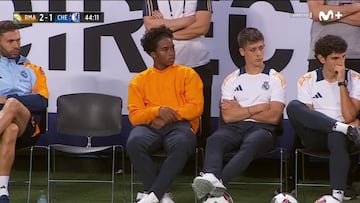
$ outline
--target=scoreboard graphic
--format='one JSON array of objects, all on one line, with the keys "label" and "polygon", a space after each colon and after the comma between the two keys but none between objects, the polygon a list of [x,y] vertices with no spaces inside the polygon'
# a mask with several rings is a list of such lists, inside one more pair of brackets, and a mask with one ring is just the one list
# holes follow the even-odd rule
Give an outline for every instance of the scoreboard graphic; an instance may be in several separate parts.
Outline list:
[{"label": "scoreboard graphic", "polygon": [[103,23],[104,21],[104,13],[102,12],[55,12],[57,13],[51,12],[14,12],[13,15],[13,19],[14,23],[22,24],[41,23]]}]

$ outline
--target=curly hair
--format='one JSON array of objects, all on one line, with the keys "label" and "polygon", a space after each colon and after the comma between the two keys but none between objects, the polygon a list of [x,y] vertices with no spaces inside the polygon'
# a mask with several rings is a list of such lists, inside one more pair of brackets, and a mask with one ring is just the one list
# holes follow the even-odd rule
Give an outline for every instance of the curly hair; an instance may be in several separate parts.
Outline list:
[{"label": "curly hair", "polygon": [[257,29],[256,28],[248,27],[249,28],[244,28],[244,29],[240,31],[237,37],[238,44],[240,48],[244,48],[247,44],[248,43],[254,43],[260,41],[264,41],[264,37],[262,33]]},{"label": "curly hair", "polygon": [[0,21],[0,37],[3,33],[7,32],[12,31],[19,29],[18,25],[16,24],[12,21],[8,20],[3,20],[5,21]]},{"label": "curly hair", "polygon": [[320,55],[326,58],[329,55],[333,53],[342,53],[346,52],[347,46],[347,42],[342,38],[338,36],[334,35],[327,35],[323,37],[322,37],[316,41],[314,50],[316,59],[318,55]]},{"label": "curly hair", "polygon": [[173,38],[173,35],[171,30],[163,25],[162,26],[150,29],[149,31],[145,33],[141,40],[141,44],[143,47],[144,51],[150,55],[150,53],[156,50],[157,46],[157,44],[161,39],[166,38]]}]

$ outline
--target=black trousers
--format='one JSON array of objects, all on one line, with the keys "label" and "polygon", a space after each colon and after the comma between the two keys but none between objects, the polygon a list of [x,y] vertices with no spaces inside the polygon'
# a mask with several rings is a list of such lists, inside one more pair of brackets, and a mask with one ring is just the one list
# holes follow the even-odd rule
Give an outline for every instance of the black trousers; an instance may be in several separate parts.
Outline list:
[{"label": "black trousers", "polygon": [[[356,178],[358,169],[358,157],[356,156],[351,156],[351,164],[349,172],[347,184],[350,185],[353,183],[355,178]],[[358,59],[347,59],[345,60],[345,64],[346,68],[354,70],[360,73],[360,58]],[[311,71],[316,69],[323,66],[322,65],[317,59],[311,59],[309,60],[308,61],[308,71]],[[295,144],[299,145],[299,142],[295,143]]]}]

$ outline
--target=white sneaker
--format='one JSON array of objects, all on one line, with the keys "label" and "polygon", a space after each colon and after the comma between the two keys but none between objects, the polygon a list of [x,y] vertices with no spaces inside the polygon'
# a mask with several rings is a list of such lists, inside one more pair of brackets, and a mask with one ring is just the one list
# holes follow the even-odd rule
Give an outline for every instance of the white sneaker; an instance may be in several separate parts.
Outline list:
[{"label": "white sneaker", "polygon": [[152,192],[149,194],[144,196],[138,203],[159,203],[159,200],[153,192]]},{"label": "white sneaker", "polygon": [[222,182],[211,173],[201,173],[200,175],[195,178],[193,182],[192,187],[198,198],[199,199],[201,199],[208,195],[210,195],[215,197],[219,197],[223,196],[224,192],[226,191],[226,187],[222,184]]},{"label": "white sneaker", "polygon": [[149,195],[146,193],[138,192],[135,200],[135,203],[137,203],[143,198]]},{"label": "white sneaker", "polygon": [[174,201],[171,193],[165,193],[160,202],[161,203],[175,203],[175,201]]}]

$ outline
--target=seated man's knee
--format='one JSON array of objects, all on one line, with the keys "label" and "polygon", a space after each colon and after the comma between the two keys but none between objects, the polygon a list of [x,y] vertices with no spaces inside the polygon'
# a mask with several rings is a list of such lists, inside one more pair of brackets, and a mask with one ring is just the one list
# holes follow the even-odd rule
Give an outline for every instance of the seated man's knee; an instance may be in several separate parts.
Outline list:
[{"label": "seated man's knee", "polygon": [[144,132],[139,133],[141,132],[137,129],[135,127],[132,132],[130,134],[127,141],[126,145],[126,149],[128,153],[137,153],[147,145],[145,137],[146,135],[146,133]]},{"label": "seated man's knee", "polygon": [[209,136],[206,141],[206,145],[209,146],[210,146],[217,142],[218,141],[216,136],[214,134],[210,136]]},{"label": "seated man's knee", "polygon": [[21,105],[22,105],[21,102],[14,98],[9,98],[6,100],[6,104],[10,107],[17,107]]},{"label": "seated man's knee", "polygon": [[7,110],[11,113],[16,114],[17,114],[18,111],[22,108],[26,108],[21,102],[14,98],[8,98],[6,101],[5,105]]},{"label": "seated man's knee", "polygon": [[221,135],[223,134],[218,130],[219,131],[215,131],[212,135],[207,138],[207,140],[206,144],[210,146],[217,145],[220,141],[221,143],[222,138],[223,138],[225,137]]},{"label": "seated man's knee", "polygon": [[140,140],[142,139],[137,136],[129,136],[129,137],[126,144],[126,149],[128,153],[132,153],[132,152],[136,153],[136,152],[139,148],[141,144]]},{"label": "seated man's knee", "polygon": [[295,110],[296,110],[299,105],[303,105],[304,104],[297,100],[293,100],[291,101],[287,104],[286,111],[288,116],[293,115]]},{"label": "seated man's knee", "polygon": [[16,124],[12,123],[5,129],[5,130],[2,135],[1,140],[2,144],[9,145],[15,144],[19,133],[19,128]]},{"label": "seated man's knee", "polygon": [[183,136],[185,137],[180,137],[177,139],[175,147],[181,150],[185,151],[191,154],[194,151],[196,143],[196,139],[195,135],[186,135],[188,136],[192,136],[194,137],[189,137]]}]

